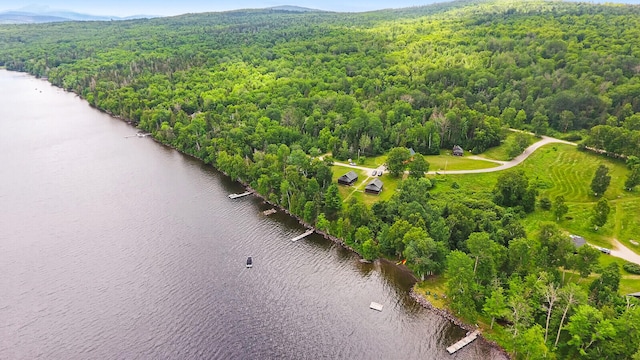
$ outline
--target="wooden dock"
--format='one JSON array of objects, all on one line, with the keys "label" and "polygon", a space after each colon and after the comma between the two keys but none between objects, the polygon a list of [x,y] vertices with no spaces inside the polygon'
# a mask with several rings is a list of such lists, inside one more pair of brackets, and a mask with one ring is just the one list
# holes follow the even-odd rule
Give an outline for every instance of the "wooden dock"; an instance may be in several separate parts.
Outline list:
[{"label": "wooden dock", "polygon": [[231,199],[234,199],[246,196],[251,194],[252,192],[250,191],[245,192],[240,194],[230,194],[227,196]]},{"label": "wooden dock", "polygon": [[312,229],[290,240],[293,242],[297,241],[311,234],[316,230]]},{"label": "wooden dock", "polygon": [[136,137],[141,138],[153,135],[150,133],[137,133],[133,135],[123,136],[126,138]]},{"label": "wooden dock", "polygon": [[452,354],[456,352],[462,348],[475,340],[476,340],[480,333],[479,330],[475,330],[464,338],[452,345],[446,349],[449,353],[450,354]]}]

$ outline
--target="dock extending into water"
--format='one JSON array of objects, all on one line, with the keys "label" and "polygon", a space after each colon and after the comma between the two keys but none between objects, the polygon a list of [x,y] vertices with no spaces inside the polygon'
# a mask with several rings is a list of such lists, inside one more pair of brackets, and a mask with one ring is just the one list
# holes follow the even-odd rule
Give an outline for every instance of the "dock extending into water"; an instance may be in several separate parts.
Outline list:
[{"label": "dock extending into water", "polygon": [[312,229],[290,240],[293,242],[297,241],[311,234],[316,230]]},{"label": "dock extending into water", "polygon": [[449,353],[450,354],[452,354],[456,352],[462,348],[475,340],[476,340],[480,333],[477,329],[464,338],[452,345],[446,349]]},{"label": "dock extending into water", "polygon": [[250,191],[249,191],[242,193],[238,194],[234,193],[233,194],[229,194],[228,196],[230,199],[234,199],[246,196],[251,194],[252,192]]},{"label": "dock extending into water", "polygon": [[141,138],[153,135],[150,133],[135,133],[137,134],[125,136],[125,138],[137,137]]}]

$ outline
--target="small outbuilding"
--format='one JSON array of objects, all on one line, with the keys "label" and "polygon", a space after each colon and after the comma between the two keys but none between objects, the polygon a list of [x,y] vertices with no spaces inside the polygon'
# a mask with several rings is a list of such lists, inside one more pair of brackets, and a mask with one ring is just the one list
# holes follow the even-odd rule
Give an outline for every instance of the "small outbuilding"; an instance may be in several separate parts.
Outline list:
[{"label": "small outbuilding", "polygon": [[574,245],[578,248],[586,244],[586,239],[580,236],[576,235],[571,234],[573,235],[569,235]]},{"label": "small outbuilding", "polygon": [[383,183],[380,179],[376,178],[375,177],[365,188],[365,192],[367,193],[378,194],[382,191],[383,187]]},{"label": "small outbuilding", "polygon": [[452,154],[455,156],[463,156],[464,152],[462,148],[458,145],[456,145],[453,147]]},{"label": "small outbuilding", "polygon": [[353,185],[353,184],[356,180],[357,182],[358,176],[354,171],[351,171],[347,173],[338,178],[338,183],[342,185],[346,185],[348,186]]},{"label": "small outbuilding", "polygon": [[632,293],[625,295],[631,297],[636,297],[634,298],[640,299],[640,292],[635,292],[637,293]]}]

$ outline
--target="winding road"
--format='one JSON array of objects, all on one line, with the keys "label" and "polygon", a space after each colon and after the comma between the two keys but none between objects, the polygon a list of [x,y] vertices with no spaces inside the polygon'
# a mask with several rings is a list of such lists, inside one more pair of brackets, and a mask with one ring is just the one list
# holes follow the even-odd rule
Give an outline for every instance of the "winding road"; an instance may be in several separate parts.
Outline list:
[{"label": "winding road", "polygon": [[[550,143],[561,143],[576,146],[576,143],[571,142],[546,136],[542,136],[540,140],[531,145],[524,150],[522,154],[509,161],[502,161],[484,158],[477,156],[471,156],[470,159],[494,162],[501,165],[491,168],[462,170],[452,170],[446,171],[446,174],[462,174],[485,173],[500,171],[514,167],[520,164],[530,156],[534,152],[541,147]],[[639,255],[615,239],[611,239],[611,243],[613,247],[610,255],[616,257],[635,263],[640,264],[640,255]],[[362,170],[370,174],[375,170],[378,172],[386,170],[384,165],[372,168],[355,165],[351,165],[346,163],[334,162],[335,165]],[[439,170],[436,174],[444,175],[445,171]],[[427,174],[435,175],[437,171],[430,171]],[[520,131],[516,130],[511,129],[511,131]],[[366,182],[369,178],[367,176]]]},{"label": "winding road", "polygon": [[621,243],[616,239],[611,239],[611,244],[613,245],[613,249],[611,249],[611,255],[640,265],[640,255],[636,254],[635,252],[627,247]]},{"label": "winding road", "polygon": [[[571,142],[550,137],[542,136],[542,139],[531,145],[524,150],[522,154],[509,161],[504,161],[492,160],[474,156],[469,158],[473,159],[494,162],[502,164],[498,166],[491,168],[467,170],[452,170],[446,171],[446,174],[462,174],[481,173],[485,173],[505,170],[517,166],[530,156],[534,151],[543,146],[550,143],[562,143],[576,146],[576,144]],[[429,174],[435,174],[435,171],[430,171]],[[439,174],[444,174],[444,171],[438,171]]]},{"label": "winding road", "polygon": [[[469,159],[479,160],[492,162],[500,164],[499,166],[490,168],[479,169],[439,171],[429,171],[427,174],[433,175],[438,174],[461,174],[486,173],[500,171],[508,169],[517,166],[530,156],[534,151],[543,146],[550,143],[561,143],[576,146],[576,144],[571,142],[546,136],[542,136],[541,140],[540,140],[526,148],[520,155],[509,161],[502,161],[482,158],[477,156],[471,156]],[[376,168],[372,168],[338,162],[334,162],[335,165],[366,171],[370,173],[374,170],[378,171],[382,171],[386,170],[383,164]]]}]

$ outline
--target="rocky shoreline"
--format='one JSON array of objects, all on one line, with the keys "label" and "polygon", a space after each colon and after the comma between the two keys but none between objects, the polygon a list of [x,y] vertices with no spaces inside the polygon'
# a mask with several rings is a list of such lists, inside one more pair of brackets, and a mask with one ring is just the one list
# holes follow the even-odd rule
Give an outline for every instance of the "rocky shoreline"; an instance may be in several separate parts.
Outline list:
[{"label": "rocky shoreline", "polygon": [[[258,192],[247,183],[239,179],[235,179],[248,191],[251,191],[253,195],[259,197],[263,202],[276,208],[288,215],[294,218],[303,226],[309,230],[313,230],[326,239],[335,243],[359,256],[363,260],[362,256],[357,251],[347,244],[341,239],[326,232],[315,228],[306,222],[299,216],[282,207],[281,205],[275,204],[270,201],[263,195]],[[435,313],[463,329],[467,331],[471,331],[476,330],[474,326],[465,323],[453,315],[450,311],[434,307],[428,300],[418,293],[412,288],[409,294],[411,298],[423,307]],[[498,344],[485,338],[480,335],[479,339],[501,353],[510,360],[509,354]],[[113,117],[125,122],[129,125],[136,127],[134,122],[122,117],[89,104],[92,107]],[[188,155],[203,162],[203,159],[184,153],[167,144],[161,142],[151,136],[153,140],[161,144],[169,147],[183,154]],[[416,282],[419,280],[414,276]]]},{"label": "rocky shoreline", "polygon": [[[304,227],[309,230],[314,230],[316,233],[359,256],[363,260],[362,256],[357,251],[347,244],[341,239],[326,232],[315,228],[311,225],[307,223],[299,216],[282,207],[281,205],[272,203],[266,197],[255,190],[247,183],[239,179],[236,179],[245,189],[262,200],[264,203],[269,205],[296,219]],[[435,313],[463,329],[467,331],[474,331],[475,327],[462,321],[447,310],[434,307],[427,299],[415,292],[412,287],[409,294],[412,299],[425,308]],[[479,341],[483,341],[488,345],[503,354],[506,358],[510,359],[509,355],[500,345],[479,335]],[[135,126],[131,121],[116,115],[110,114],[109,115],[125,122],[130,125]],[[153,140],[161,144],[169,147],[183,154],[180,150],[176,149],[169,145],[159,141],[152,136]],[[204,160],[188,154],[185,154],[201,161]],[[417,283],[419,280],[417,277],[413,276]],[[385,259],[378,259],[382,261],[389,261]],[[221,171],[224,175],[229,175]]]},{"label": "rocky shoreline", "polygon": [[[425,298],[421,295],[415,292],[416,291],[412,288],[409,294],[411,298],[421,305],[425,308],[435,313],[463,329],[469,332],[474,331],[478,328],[469,324],[465,323],[458,318],[454,316],[451,312],[445,309],[436,308]],[[510,356],[500,345],[493,341],[487,339],[480,334],[477,341],[482,341],[489,346],[503,354],[506,358],[510,359]]]},{"label": "rocky shoreline", "polygon": [[[352,252],[362,258],[362,256],[354,249],[348,245],[341,239],[320,230],[316,229],[301,218],[280,206],[269,201],[266,197],[259,193],[248,184],[240,181],[247,191],[251,191],[253,195],[259,197],[263,202],[281,210],[286,214],[294,218],[303,226],[307,229],[313,230],[324,238],[333,242]],[[466,323],[455,316],[448,310],[434,307],[428,300],[418,293],[412,288],[409,293],[410,297],[424,308],[434,313],[451,322],[455,325],[469,332],[476,330],[475,326]],[[510,359],[509,355],[500,345],[493,341],[487,339],[481,335],[478,339],[497,351],[503,354],[506,358]],[[416,282],[420,280],[414,276]],[[387,259],[381,259],[383,262]]]}]

